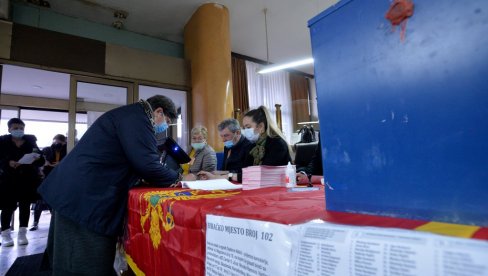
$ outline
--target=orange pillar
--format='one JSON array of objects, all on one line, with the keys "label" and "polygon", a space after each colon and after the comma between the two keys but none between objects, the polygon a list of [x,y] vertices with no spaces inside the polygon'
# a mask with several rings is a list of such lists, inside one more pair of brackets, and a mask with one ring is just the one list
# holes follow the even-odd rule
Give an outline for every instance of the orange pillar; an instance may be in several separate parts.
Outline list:
[{"label": "orange pillar", "polygon": [[192,104],[192,120],[193,126],[204,125],[208,130],[208,137],[207,142],[217,151],[223,151],[223,144],[218,134],[217,124],[225,118],[231,118],[233,114],[233,99],[231,77],[231,56],[229,22],[229,14],[228,10],[225,6],[217,4],[210,3],[200,6],[187,23],[184,29],[184,44],[185,58],[191,62]]}]

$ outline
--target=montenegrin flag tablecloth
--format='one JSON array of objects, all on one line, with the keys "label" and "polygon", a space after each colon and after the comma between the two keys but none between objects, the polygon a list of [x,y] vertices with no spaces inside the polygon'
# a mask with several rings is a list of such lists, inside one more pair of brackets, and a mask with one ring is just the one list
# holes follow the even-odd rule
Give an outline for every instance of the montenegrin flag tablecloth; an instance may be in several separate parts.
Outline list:
[{"label": "montenegrin flag tablecloth", "polygon": [[254,190],[203,191],[199,190],[154,188],[139,188],[131,190],[129,194],[127,230],[128,230],[125,246],[127,261],[133,271],[138,275],[205,275],[205,246],[206,214],[267,221],[285,224],[300,224],[315,219],[320,219],[330,222],[350,225],[388,227],[419,230],[467,238],[488,239],[488,228],[433,222],[393,218],[387,217],[326,211],[324,190],[301,192],[288,192],[285,188],[274,187]]}]

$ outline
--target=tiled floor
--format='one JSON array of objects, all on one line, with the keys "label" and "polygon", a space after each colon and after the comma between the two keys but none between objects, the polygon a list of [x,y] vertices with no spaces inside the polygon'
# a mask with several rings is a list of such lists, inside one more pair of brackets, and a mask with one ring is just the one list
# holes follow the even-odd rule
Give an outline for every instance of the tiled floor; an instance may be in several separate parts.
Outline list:
[{"label": "tiled floor", "polygon": [[[6,273],[17,257],[35,254],[44,252],[46,245],[50,220],[51,216],[49,211],[44,211],[41,217],[39,225],[39,229],[36,231],[27,231],[27,237],[29,241],[29,245],[17,246],[18,220],[18,209],[15,213],[16,216],[15,221],[15,228],[12,233],[12,237],[14,240],[14,246],[10,247],[4,247],[0,246],[0,275],[5,275]],[[33,219],[32,213],[29,222],[29,228],[32,223]]]}]

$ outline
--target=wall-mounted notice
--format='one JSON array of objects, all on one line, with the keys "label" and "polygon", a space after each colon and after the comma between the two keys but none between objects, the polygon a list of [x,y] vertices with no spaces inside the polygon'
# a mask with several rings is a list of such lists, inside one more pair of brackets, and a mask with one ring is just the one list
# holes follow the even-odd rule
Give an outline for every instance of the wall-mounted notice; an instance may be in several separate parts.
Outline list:
[{"label": "wall-mounted notice", "polygon": [[427,233],[408,230],[348,226],[325,223],[307,223],[299,227],[300,234],[293,243],[292,265],[290,267],[289,275],[298,275],[302,276],[313,275],[400,275],[406,276],[425,275],[452,275],[465,276],[488,275],[488,242],[484,241],[448,237]]},{"label": "wall-mounted notice", "polygon": [[299,233],[295,228],[286,225],[268,222],[244,219],[239,219],[219,216],[207,215],[206,242],[206,261],[205,268],[207,276],[256,275],[286,275],[290,269],[290,264],[292,244],[292,240],[291,233]]}]

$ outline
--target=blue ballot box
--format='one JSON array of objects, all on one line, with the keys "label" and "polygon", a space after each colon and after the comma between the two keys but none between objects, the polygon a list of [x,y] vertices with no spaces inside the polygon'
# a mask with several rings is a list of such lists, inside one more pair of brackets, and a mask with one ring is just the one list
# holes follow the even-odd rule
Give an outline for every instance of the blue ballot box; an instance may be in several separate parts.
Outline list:
[{"label": "blue ballot box", "polygon": [[459,1],[455,0],[414,0],[414,14],[407,22],[403,42],[401,38],[401,26],[394,30],[385,16],[391,1],[381,0],[343,0],[309,21],[315,67],[315,71],[325,179],[330,186],[326,191],[326,209],[331,210],[484,226],[488,226],[488,0]]}]

